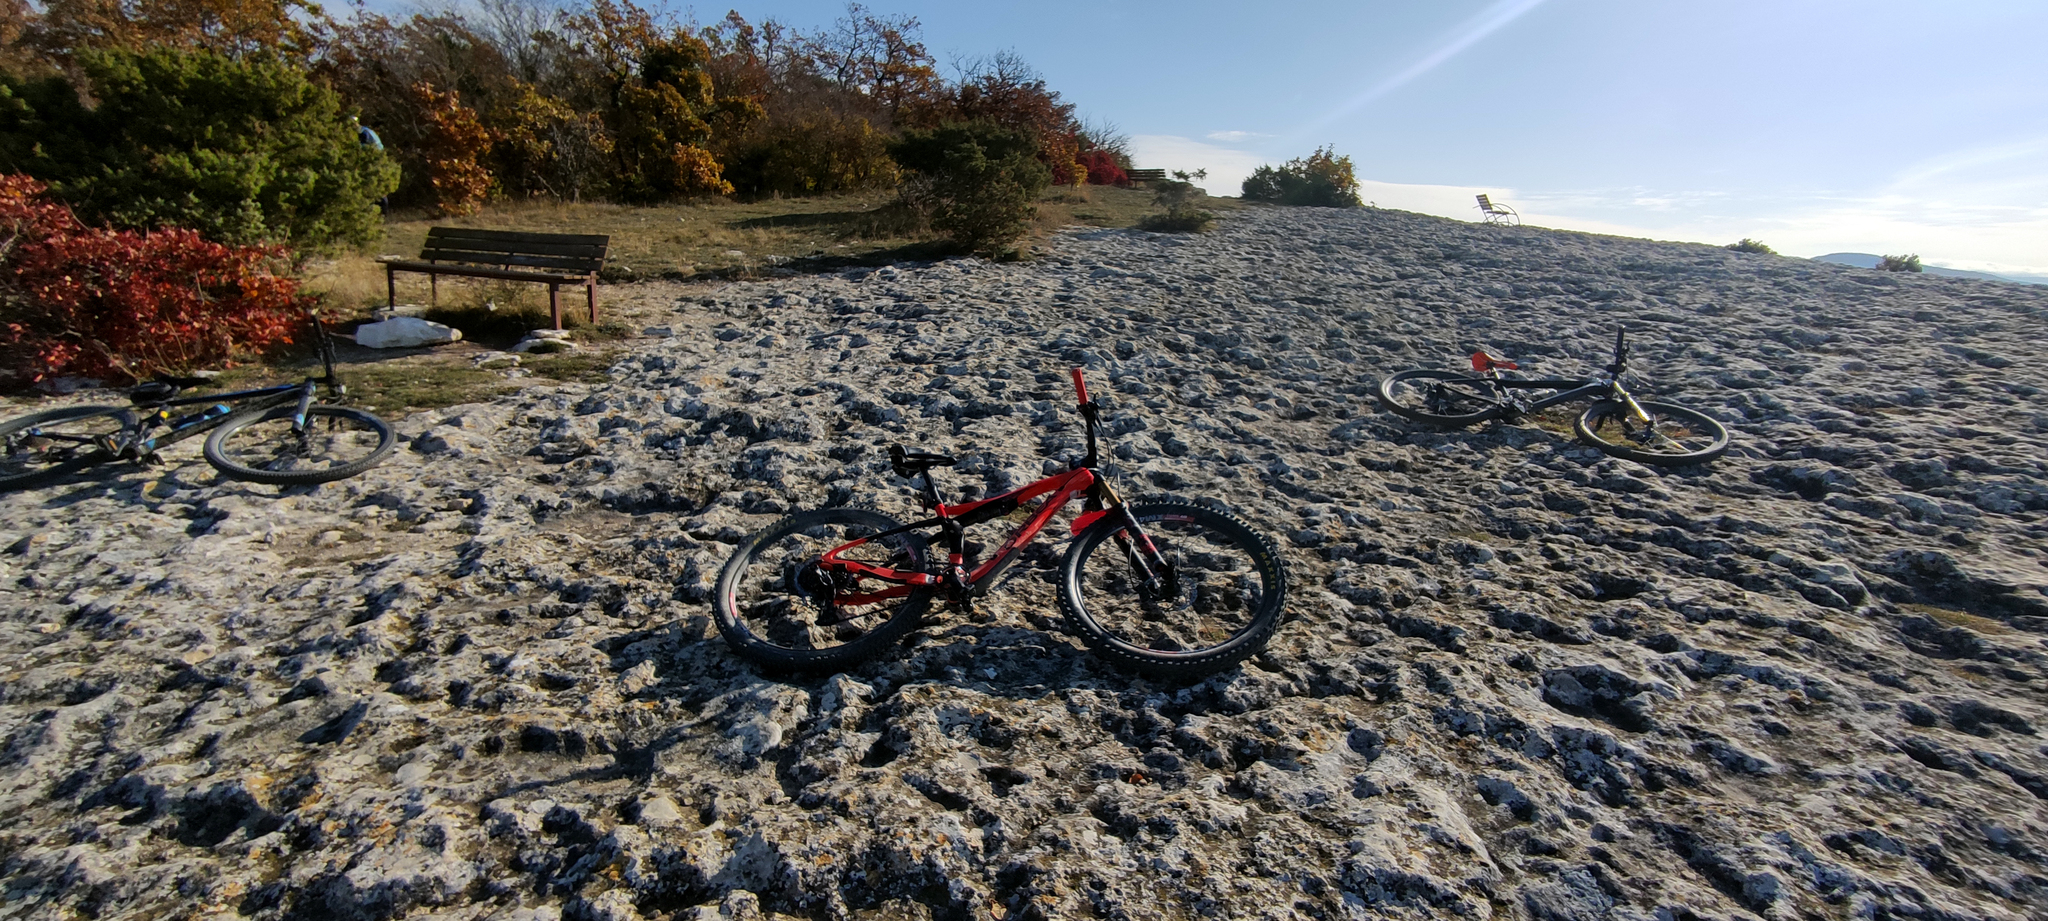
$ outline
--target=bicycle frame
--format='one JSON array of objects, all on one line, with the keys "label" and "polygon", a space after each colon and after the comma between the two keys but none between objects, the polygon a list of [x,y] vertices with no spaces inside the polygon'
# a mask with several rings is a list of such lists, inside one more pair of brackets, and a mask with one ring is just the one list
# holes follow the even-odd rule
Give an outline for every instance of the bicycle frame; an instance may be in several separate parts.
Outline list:
[{"label": "bicycle frame", "polygon": [[[1513,406],[1516,412],[1533,412],[1563,403],[1587,400],[1613,400],[1623,403],[1636,418],[1646,424],[1650,422],[1650,416],[1617,380],[1603,378],[1591,381],[1579,380],[1530,380],[1499,378],[1495,372],[1488,372],[1488,381],[1495,387],[1503,401]],[[1561,392],[1533,401],[1524,401],[1512,398],[1509,392],[1520,390],[1557,390]]]},{"label": "bicycle frame", "polygon": [[[1624,404],[1636,419],[1646,425],[1651,423],[1651,417],[1620,382],[1621,375],[1626,372],[1630,349],[1625,340],[1625,329],[1618,329],[1614,351],[1615,358],[1602,375],[1591,380],[1529,380],[1502,378],[1498,367],[1515,368],[1512,363],[1500,363],[1484,352],[1476,353],[1473,359],[1475,370],[1485,368],[1480,373],[1491,383],[1500,399],[1514,408],[1514,412],[1532,412],[1563,403],[1584,400],[1613,400]],[[1510,392],[1521,390],[1555,390],[1560,392],[1539,400],[1525,402],[1514,397]]]},{"label": "bicycle frame", "polygon": [[[928,469],[924,473],[927,504],[937,515],[843,545],[820,555],[819,564],[828,571],[892,583],[894,587],[875,592],[840,595],[836,600],[843,605],[862,605],[904,596],[922,587],[945,587],[959,602],[984,595],[1062,508],[1075,499],[1085,500],[1084,511],[1071,525],[1071,536],[1078,536],[1112,511],[1124,515],[1126,528],[1146,553],[1133,555],[1133,561],[1148,582],[1158,579],[1145,557],[1159,553],[1108,482],[1096,473],[1098,406],[1089,400],[1080,369],[1073,369],[1073,379],[1086,424],[1088,453],[1073,469],[993,497],[950,505],[939,502]],[[875,540],[931,528],[940,528],[949,539],[948,556],[943,573],[905,571],[844,558],[840,555]],[[976,564],[966,559],[964,533],[967,527],[1006,516],[1028,502],[1047,495],[1034,514],[1008,536],[988,560]]]},{"label": "bicycle frame", "polygon": [[[207,403],[228,406],[238,401],[261,401],[265,407],[285,404],[289,395],[296,393],[299,400],[294,425],[303,425],[315,393],[314,380],[222,394],[211,394],[168,399],[154,405],[156,412],[139,418],[134,441],[127,448],[139,455],[145,455],[162,446],[212,428],[234,415],[234,411],[219,413],[201,412],[172,417],[169,408]],[[143,433],[160,426],[170,429],[165,435],[143,438]]]},{"label": "bicycle frame", "polygon": [[[129,457],[148,457],[158,448],[213,428],[247,407],[232,406],[237,402],[256,402],[263,409],[284,405],[296,394],[294,430],[303,430],[319,386],[325,384],[337,397],[347,392],[334,373],[335,355],[331,339],[316,314],[311,319],[324,372],[321,377],[308,377],[300,382],[226,393],[167,398],[137,408],[153,411],[137,417],[137,422],[113,453]],[[172,417],[170,407],[210,404],[231,407],[229,412],[213,413],[204,411]],[[146,433],[159,427],[169,428],[163,435],[145,437]]]}]

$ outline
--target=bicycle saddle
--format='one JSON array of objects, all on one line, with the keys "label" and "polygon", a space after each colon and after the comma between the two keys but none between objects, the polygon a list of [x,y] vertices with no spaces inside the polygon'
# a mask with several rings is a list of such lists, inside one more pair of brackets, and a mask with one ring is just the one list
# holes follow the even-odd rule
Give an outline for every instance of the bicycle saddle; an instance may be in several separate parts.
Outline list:
[{"label": "bicycle saddle", "polygon": [[129,395],[132,404],[140,406],[152,405],[164,402],[170,399],[183,389],[179,384],[164,380],[152,380],[131,388]]},{"label": "bicycle saddle", "polygon": [[1496,369],[1519,370],[1519,365],[1513,362],[1497,358],[1484,350],[1473,352],[1471,358],[1472,367],[1475,371],[1484,372]]},{"label": "bicycle saddle", "polygon": [[899,445],[892,445],[889,454],[893,470],[898,476],[909,477],[926,471],[933,467],[950,467],[956,465],[957,459],[951,456],[927,453],[907,452]]},{"label": "bicycle saddle", "polygon": [[129,397],[134,405],[151,405],[168,400],[184,389],[202,386],[212,383],[211,377],[192,377],[160,376],[147,382],[142,383],[130,389]]}]

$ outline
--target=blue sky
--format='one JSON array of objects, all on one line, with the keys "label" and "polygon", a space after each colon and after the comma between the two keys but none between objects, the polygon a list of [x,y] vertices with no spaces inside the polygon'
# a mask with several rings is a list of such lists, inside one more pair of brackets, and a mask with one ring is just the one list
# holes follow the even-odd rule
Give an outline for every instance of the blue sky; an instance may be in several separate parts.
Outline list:
[{"label": "blue sky", "polygon": [[[1138,166],[1209,170],[1212,194],[1234,194],[1245,173],[1329,145],[1354,160],[1368,201],[1474,221],[1473,193],[1486,192],[1543,226],[1712,243],[1755,237],[1792,256],[1847,251],[1920,254],[1930,265],[2048,276],[2048,17],[2041,1],[1912,3],[1883,0],[1723,0],[1688,3],[1636,0],[1473,0],[1119,3],[1110,0],[952,3],[874,0],[873,11],[918,17],[925,42],[942,64],[1010,49],[1029,62],[1088,119],[1109,121],[1130,136]],[[813,30],[844,14],[844,2],[803,0],[731,6],[744,15]],[[727,5],[674,6],[707,22],[724,15]]]}]

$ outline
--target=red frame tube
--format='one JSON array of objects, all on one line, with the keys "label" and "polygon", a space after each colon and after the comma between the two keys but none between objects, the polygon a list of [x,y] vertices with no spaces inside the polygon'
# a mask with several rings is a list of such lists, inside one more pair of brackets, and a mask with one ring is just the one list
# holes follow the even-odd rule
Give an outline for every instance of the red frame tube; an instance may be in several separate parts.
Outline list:
[{"label": "red frame tube", "polygon": [[[1096,475],[1086,467],[1045,478],[1010,492],[967,503],[939,506],[940,518],[953,518],[988,504],[1014,498],[1021,504],[1046,493],[1054,493],[1031,518],[1010,535],[991,558],[977,566],[967,578],[968,587],[973,587],[1038,535],[1060,509],[1075,498],[1086,494],[1096,483]],[[871,538],[864,538],[830,550],[821,556],[820,562],[834,571],[885,581],[901,587],[870,593],[841,595],[838,602],[849,605],[864,604],[909,594],[910,587],[938,584],[942,578],[928,573],[903,571],[854,560],[840,559],[839,555],[868,542]]]}]

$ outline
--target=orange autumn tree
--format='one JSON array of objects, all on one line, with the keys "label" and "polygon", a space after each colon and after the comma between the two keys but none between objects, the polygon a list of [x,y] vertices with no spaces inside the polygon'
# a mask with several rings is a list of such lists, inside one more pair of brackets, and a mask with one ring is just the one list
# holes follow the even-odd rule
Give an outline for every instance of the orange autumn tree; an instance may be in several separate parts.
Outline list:
[{"label": "orange autumn tree", "polygon": [[483,163],[498,135],[481,124],[476,112],[462,105],[458,93],[437,91],[430,84],[419,82],[410,87],[414,105],[424,117],[420,158],[425,166],[437,209],[447,215],[471,214],[477,211],[492,187],[491,175]]},{"label": "orange autumn tree", "polygon": [[43,0],[41,15],[25,30],[24,43],[35,48],[56,64],[68,66],[78,51],[116,49],[135,51],[154,46],[216,52],[233,58],[256,54],[303,58],[317,48],[319,27],[328,20],[318,4],[307,0]]},{"label": "orange autumn tree", "polygon": [[595,0],[586,12],[569,18],[569,25],[596,64],[608,106],[604,114],[611,136],[617,198],[644,203],[707,194],[731,194],[732,186],[723,178],[721,165],[709,149],[714,122],[745,123],[762,115],[759,105],[745,98],[716,96],[707,68],[711,55],[705,41],[679,28],[659,26],[648,12],[626,0]]}]

